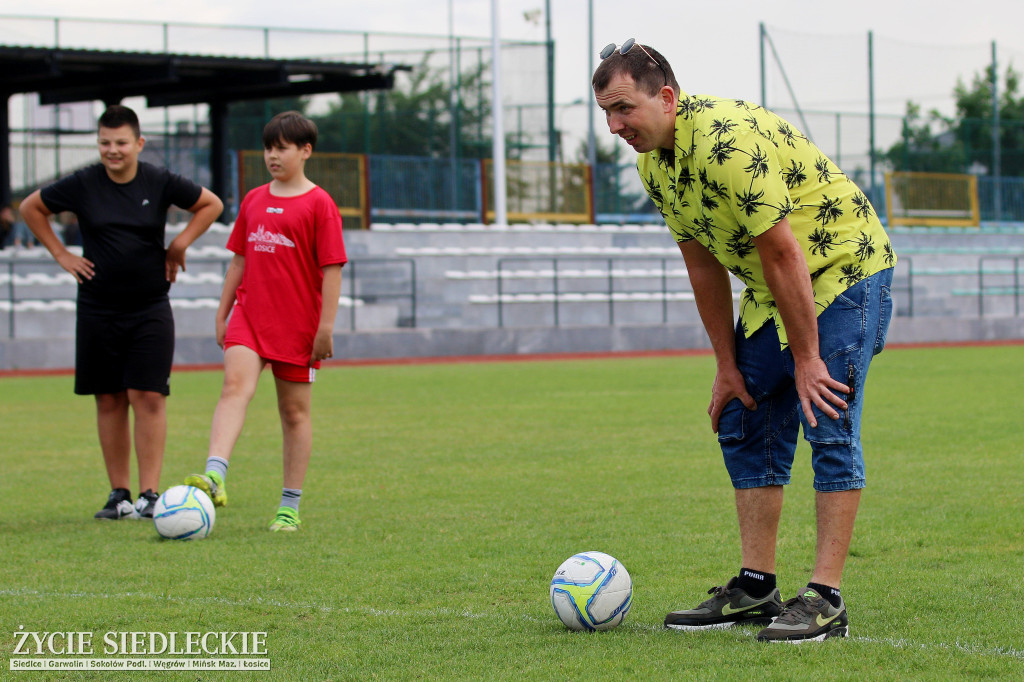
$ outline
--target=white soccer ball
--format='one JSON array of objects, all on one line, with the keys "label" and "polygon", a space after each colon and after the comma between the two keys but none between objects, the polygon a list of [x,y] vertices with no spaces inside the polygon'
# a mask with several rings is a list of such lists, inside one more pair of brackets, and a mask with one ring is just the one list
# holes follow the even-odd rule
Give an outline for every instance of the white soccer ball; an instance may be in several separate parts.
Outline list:
[{"label": "white soccer ball", "polygon": [[572,630],[609,630],[621,624],[630,608],[632,600],[632,583],[630,575],[622,564],[610,555],[595,551],[589,551],[572,556],[561,564],[556,571],[550,585],[550,599],[555,612],[566,627]]},{"label": "white soccer ball", "polygon": [[210,497],[204,492],[196,487],[185,485],[179,485],[167,489],[159,498],[155,505],[153,520],[157,532],[165,538],[183,540],[192,540],[206,538],[212,530],[215,520],[215,509]]}]

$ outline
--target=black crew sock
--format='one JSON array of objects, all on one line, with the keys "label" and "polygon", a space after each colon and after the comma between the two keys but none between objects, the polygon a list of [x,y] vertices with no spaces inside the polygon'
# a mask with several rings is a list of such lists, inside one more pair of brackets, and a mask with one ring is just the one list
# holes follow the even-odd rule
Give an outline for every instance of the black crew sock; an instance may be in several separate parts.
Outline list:
[{"label": "black crew sock", "polygon": [[745,567],[740,570],[737,582],[737,586],[747,592],[751,597],[758,598],[762,598],[770,594],[776,587],[776,574],[756,571]]},{"label": "black crew sock", "polygon": [[823,584],[812,582],[808,583],[808,587],[816,591],[824,598],[828,600],[833,607],[838,608],[842,605],[840,590]]}]

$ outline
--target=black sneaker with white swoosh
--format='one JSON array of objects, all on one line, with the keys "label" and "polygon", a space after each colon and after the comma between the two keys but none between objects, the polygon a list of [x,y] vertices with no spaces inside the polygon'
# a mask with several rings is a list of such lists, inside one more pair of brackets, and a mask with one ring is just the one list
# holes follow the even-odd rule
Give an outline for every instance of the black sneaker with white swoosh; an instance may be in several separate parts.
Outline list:
[{"label": "black sneaker with white swoosh", "polygon": [[156,503],[159,498],[159,494],[150,489],[139,495],[134,506],[132,518],[141,519],[153,519]]},{"label": "black sneaker with white swoosh", "polygon": [[132,502],[128,489],[115,489],[110,492],[106,505],[102,509],[95,513],[94,518],[101,519],[117,520],[123,518],[131,517],[135,509]]}]

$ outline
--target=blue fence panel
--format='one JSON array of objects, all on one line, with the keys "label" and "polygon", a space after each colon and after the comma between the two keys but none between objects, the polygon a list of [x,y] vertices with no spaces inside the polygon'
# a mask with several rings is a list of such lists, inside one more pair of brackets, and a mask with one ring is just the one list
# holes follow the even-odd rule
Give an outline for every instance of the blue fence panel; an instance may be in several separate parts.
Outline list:
[{"label": "blue fence panel", "polygon": [[416,221],[439,222],[478,222],[481,218],[481,194],[480,165],[478,160],[386,155],[370,155],[369,163],[371,219],[375,222],[401,222]]},{"label": "blue fence panel", "polygon": [[595,219],[597,223],[612,224],[661,222],[661,215],[647,195],[639,178],[635,163],[620,164],[612,163],[598,163],[593,173]]},{"label": "blue fence panel", "polygon": [[[978,189],[981,217],[982,221],[1001,221],[1024,222],[1024,178],[1014,177],[1005,177],[997,180],[989,176],[979,176],[978,181]],[[996,189],[998,185],[999,191],[999,204],[997,210],[996,199]]]}]

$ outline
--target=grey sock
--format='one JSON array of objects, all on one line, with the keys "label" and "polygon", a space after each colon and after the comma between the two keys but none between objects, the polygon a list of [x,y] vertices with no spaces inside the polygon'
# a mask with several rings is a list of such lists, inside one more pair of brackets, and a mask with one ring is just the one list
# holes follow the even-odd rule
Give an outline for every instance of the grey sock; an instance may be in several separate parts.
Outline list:
[{"label": "grey sock", "polygon": [[302,492],[301,489],[295,489],[283,488],[280,505],[282,507],[288,507],[293,509],[298,512]]},{"label": "grey sock", "polygon": [[207,472],[215,472],[220,476],[222,481],[226,481],[226,474],[229,464],[228,460],[218,457],[212,456],[207,458],[206,469]]}]

